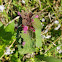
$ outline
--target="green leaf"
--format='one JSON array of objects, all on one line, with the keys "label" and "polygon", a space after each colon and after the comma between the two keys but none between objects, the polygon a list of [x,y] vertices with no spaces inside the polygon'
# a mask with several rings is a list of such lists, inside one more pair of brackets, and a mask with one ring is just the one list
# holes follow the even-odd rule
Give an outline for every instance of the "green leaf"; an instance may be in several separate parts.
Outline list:
[{"label": "green leaf", "polygon": [[21,62],[20,57],[19,59],[18,57],[17,62]]},{"label": "green leaf", "polygon": [[3,25],[1,21],[0,23],[0,27]]},{"label": "green leaf", "polygon": [[23,32],[25,31],[22,31],[21,36],[24,40],[25,42],[25,44],[22,49],[20,45],[18,45],[18,50],[20,54],[22,54],[31,53],[35,51],[35,48],[34,50],[32,39],[31,41],[30,36],[28,32],[26,33]]},{"label": "green leaf", "polygon": [[18,62],[18,58],[15,57],[15,55],[12,55],[11,60],[11,62]]},{"label": "green leaf", "polygon": [[1,45],[0,54],[1,52],[0,56],[1,58],[1,54],[2,55],[4,51],[6,46],[10,45],[14,40],[12,39],[15,39],[15,35],[14,28],[14,22],[11,23],[6,27],[3,26],[5,25],[1,25],[0,30],[0,47]]},{"label": "green leaf", "polygon": [[15,24],[14,21],[11,23],[6,27],[5,28],[6,33],[7,32],[11,32],[13,34],[15,32],[14,29]]},{"label": "green leaf", "polygon": [[52,57],[46,57],[43,55],[38,55],[35,57],[41,60],[43,60],[47,62],[62,62],[62,60],[60,59],[59,59]]},{"label": "green leaf", "polygon": [[34,58],[35,62],[46,62],[44,61],[43,61],[37,58]]},{"label": "green leaf", "polygon": [[40,20],[37,18],[36,17],[32,23],[35,29],[42,29],[42,26]]},{"label": "green leaf", "polygon": [[41,33],[42,26],[40,20],[37,18],[35,18],[33,22],[32,21],[33,26],[35,29],[36,41],[36,47],[41,47],[42,46],[42,42]]},{"label": "green leaf", "polygon": [[41,33],[41,29],[37,29],[35,30],[36,40],[36,47],[41,47],[42,46],[42,42]]}]

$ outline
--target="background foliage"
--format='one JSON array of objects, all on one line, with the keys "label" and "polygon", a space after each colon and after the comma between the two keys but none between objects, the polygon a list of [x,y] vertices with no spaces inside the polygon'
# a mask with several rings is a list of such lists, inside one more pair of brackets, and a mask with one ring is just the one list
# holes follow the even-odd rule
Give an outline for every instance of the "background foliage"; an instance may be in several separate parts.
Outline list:
[{"label": "background foliage", "polygon": [[[59,53],[59,51],[57,51],[57,47],[59,46],[61,47],[60,50],[62,51],[62,0],[24,0],[25,2],[26,3],[22,3],[22,0],[0,0],[0,5],[4,5],[5,8],[3,12],[0,12],[0,62],[62,62],[62,53]],[[27,32],[28,33],[24,33],[24,31],[21,25],[20,20],[23,21],[20,18],[20,16],[18,16],[18,12],[22,13],[21,12],[21,10],[23,10],[27,13],[32,12],[34,14],[32,18],[33,20],[34,18],[34,22],[32,22],[33,29],[35,29],[35,32],[34,32],[29,28]],[[10,47],[11,50],[13,50],[13,47],[15,49],[12,54],[8,55],[6,55],[4,54],[6,50],[5,48],[7,47]],[[61,26],[58,30],[54,30],[54,28],[58,25],[54,24],[55,19],[56,20],[58,20],[60,25],[61,25]],[[46,36],[51,35],[51,38],[42,38],[44,37],[40,35],[44,35]],[[17,22],[18,26],[17,24],[18,28],[19,29],[15,29],[16,24]],[[43,17],[45,20],[45,22],[42,22]],[[35,18],[36,15],[40,16],[37,18]],[[25,44],[23,47],[22,43],[25,42]],[[41,23],[45,25],[43,27],[41,24]],[[46,34],[45,31],[48,30],[48,31]],[[16,21],[17,21],[16,23],[15,22]],[[14,41],[15,39],[15,43]]]}]

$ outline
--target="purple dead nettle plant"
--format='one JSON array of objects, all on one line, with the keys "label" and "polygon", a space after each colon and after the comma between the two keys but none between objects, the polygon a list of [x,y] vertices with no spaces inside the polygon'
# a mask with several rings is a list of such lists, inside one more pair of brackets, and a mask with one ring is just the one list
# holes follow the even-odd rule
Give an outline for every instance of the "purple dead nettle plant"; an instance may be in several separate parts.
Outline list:
[{"label": "purple dead nettle plant", "polygon": [[33,30],[35,28],[31,27],[29,28]]},{"label": "purple dead nettle plant", "polygon": [[24,33],[27,33],[28,27],[29,26],[24,26],[23,29]]},{"label": "purple dead nettle plant", "polygon": [[18,10],[18,15],[21,16],[20,12]]},{"label": "purple dead nettle plant", "polygon": [[32,23],[34,20],[35,19],[32,19]]},{"label": "purple dead nettle plant", "polygon": [[32,31],[35,32],[35,29]]},{"label": "purple dead nettle plant", "polygon": [[23,41],[22,44],[23,47],[25,45],[25,41]]},{"label": "purple dead nettle plant", "polygon": [[38,18],[40,16],[36,15],[35,18]]}]

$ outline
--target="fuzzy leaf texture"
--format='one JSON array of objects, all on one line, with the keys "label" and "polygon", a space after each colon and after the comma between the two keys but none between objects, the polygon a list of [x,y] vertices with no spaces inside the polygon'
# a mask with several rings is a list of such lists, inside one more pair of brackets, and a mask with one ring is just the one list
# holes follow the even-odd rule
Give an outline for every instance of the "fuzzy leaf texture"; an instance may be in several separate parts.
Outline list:
[{"label": "fuzzy leaf texture", "polygon": [[20,54],[22,54],[31,53],[35,51],[34,47],[33,46],[33,42],[30,37],[28,30],[27,33],[23,33],[25,32],[23,30],[22,33],[20,33],[21,36],[25,42],[25,44],[22,49],[20,45],[18,45],[18,50]]},{"label": "fuzzy leaf texture", "polygon": [[62,60],[60,59],[59,59],[52,57],[47,57],[49,56],[45,57],[44,55],[38,55],[35,57],[39,60],[43,60],[47,62],[62,62]]},{"label": "fuzzy leaf texture", "polygon": [[13,22],[6,27],[0,22],[0,48],[1,46],[0,51],[1,54],[0,55],[0,58],[3,53],[4,53],[5,47],[13,42],[13,39],[15,39],[15,35],[13,34],[15,34],[14,29],[14,22]]},{"label": "fuzzy leaf texture", "polygon": [[10,60],[12,61],[10,62],[21,62],[20,58],[18,56],[18,51],[15,51],[17,52],[13,55],[12,55]]},{"label": "fuzzy leaf texture", "polygon": [[34,28],[37,29],[41,29],[42,27],[40,20],[38,18],[34,18],[34,21],[32,23]]},{"label": "fuzzy leaf texture", "polygon": [[32,24],[33,24],[33,25],[35,29],[36,41],[36,47],[41,47],[42,46],[42,42],[41,33],[42,26],[40,20],[37,18],[35,18]]}]

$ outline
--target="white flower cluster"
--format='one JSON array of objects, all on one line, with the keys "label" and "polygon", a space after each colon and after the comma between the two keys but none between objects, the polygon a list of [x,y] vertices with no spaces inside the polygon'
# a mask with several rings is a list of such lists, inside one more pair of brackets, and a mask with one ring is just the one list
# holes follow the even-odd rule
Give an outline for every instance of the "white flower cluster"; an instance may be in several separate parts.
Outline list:
[{"label": "white flower cluster", "polygon": [[22,3],[25,4],[25,2],[26,1],[22,0]]},{"label": "white flower cluster", "polygon": [[42,18],[42,22],[45,22],[45,18]]},{"label": "white flower cluster", "polygon": [[55,24],[59,25],[55,28],[53,29],[56,30],[57,30],[62,26],[60,25],[58,20],[57,20],[53,22],[55,23],[53,24]]},{"label": "white flower cluster", "polygon": [[13,53],[14,50],[9,49],[11,48],[6,47],[6,50],[5,55],[9,55]]},{"label": "white flower cluster", "polygon": [[[44,22],[45,22],[45,19],[43,17],[41,21]],[[42,26],[45,26],[43,25],[45,24],[41,23]]]},{"label": "white flower cluster", "polygon": [[49,35],[44,38],[48,39],[51,38],[51,35]]},{"label": "white flower cluster", "polygon": [[57,20],[53,22],[56,24],[59,24],[59,21]]},{"label": "white flower cluster", "polygon": [[46,29],[44,33],[47,33],[48,31],[48,29]]},{"label": "white flower cluster", "polygon": [[41,23],[42,26],[45,26],[43,25],[45,24]]},{"label": "white flower cluster", "polygon": [[[51,38],[51,35],[46,35],[48,36],[42,35],[41,36],[41,37],[47,39]],[[43,19],[40,21],[45,22],[45,18],[41,18]],[[47,33],[48,31],[48,29],[46,29],[44,33]],[[42,26],[45,26],[43,25],[45,24],[41,23]]]},{"label": "white flower cluster", "polygon": [[62,53],[62,49],[61,51],[60,49],[59,54]]},{"label": "white flower cluster", "polygon": [[4,5],[0,5],[0,12],[3,12],[4,8],[5,9]]},{"label": "white flower cluster", "polygon": [[62,45],[61,45],[57,47],[57,51],[60,53],[58,54],[62,53],[61,47]]},{"label": "white flower cluster", "polygon": [[45,39],[43,38],[47,39],[51,38],[51,35],[46,35],[48,36],[42,35],[41,36],[43,39]]}]

